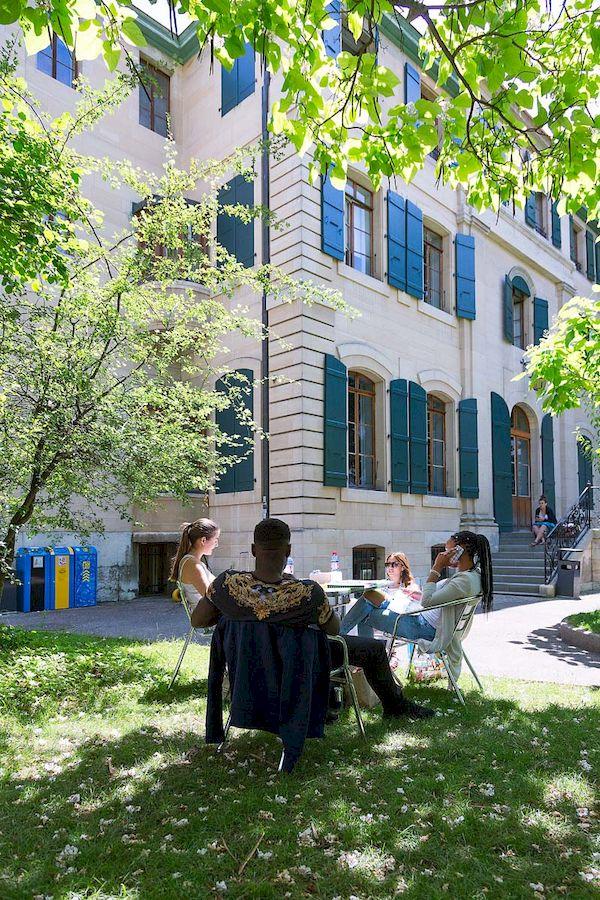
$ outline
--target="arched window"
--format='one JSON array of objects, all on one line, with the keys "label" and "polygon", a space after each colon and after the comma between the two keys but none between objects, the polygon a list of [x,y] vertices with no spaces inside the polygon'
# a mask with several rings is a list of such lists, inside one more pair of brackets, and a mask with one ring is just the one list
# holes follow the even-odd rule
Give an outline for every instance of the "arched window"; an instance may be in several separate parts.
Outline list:
[{"label": "arched window", "polygon": [[348,417],[349,439],[348,482],[350,487],[374,488],[376,479],[375,416],[375,383],[369,378],[361,373],[350,371],[348,375]]},{"label": "arched window", "polygon": [[446,473],[446,427],[445,402],[439,398],[430,394],[427,398],[427,416],[428,456],[428,492],[436,495],[445,495],[447,490]]}]

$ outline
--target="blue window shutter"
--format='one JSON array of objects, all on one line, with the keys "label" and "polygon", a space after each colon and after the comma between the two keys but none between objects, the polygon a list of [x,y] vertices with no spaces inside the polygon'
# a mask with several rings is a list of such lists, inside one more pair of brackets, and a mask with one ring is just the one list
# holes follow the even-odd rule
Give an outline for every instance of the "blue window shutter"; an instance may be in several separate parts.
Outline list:
[{"label": "blue window shutter", "polygon": [[596,271],[595,280],[597,284],[600,284],[600,242],[595,242],[595,253]]},{"label": "blue window shutter", "polygon": [[410,487],[409,466],[409,440],[408,417],[408,385],[406,379],[395,379],[390,382],[390,420],[391,442],[391,492],[408,492]]},{"label": "blue window shutter", "polygon": [[407,272],[406,278],[407,284],[407,292],[418,299],[422,299],[424,295],[423,234],[423,222],[422,211],[414,204],[410,200],[406,200],[406,218]]},{"label": "blue window shutter", "polygon": [[405,61],[404,74],[404,93],[405,103],[414,103],[421,98],[421,83],[419,71],[409,63]]},{"label": "blue window shutter", "polygon": [[552,201],[551,210],[551,220],[552,242],[555,247],[560,248],[561,246],[561,220],[557,208],[558,201]]},{"label": "blue window shutter", "polygon": [[475,273],[475,238],[469,235],[457,234],[455,238],[456,307],[457,316],[469,319],[476,319]]},{"label": "blue window shutter", "polygon": [[[254,218],[246,223],[237,218],[234,220],[236,233],[235,242],[235,255],[238,262],[248,268],[254,266]],[[236,203],[252,208],[254,204],[254,185],[252,181],[247,181],[243,176],[239,175],[235,177],[236,187]]]},{"label": "blue window shutter", "polygon": [[514,343],[514,312],[513,307],[512,284],[509,277],[505,276],[503,288],[503,333],[505,340],[512,344]]},{"label": "blue window shutter", "polygon": [[[246,223],[236,217],[220,212],[217,217],[217,242],[235,257],[237,261],[246,267],[251,267],[254,263],[254,219]],[[254,185],[239,174],[219,191],[219,202],[223,205],[232,205],[239,204],[253,208],[254,202]]]},{"label": "blue window shutter", "polygon": [[536,198],[535,193],[532,193],[527,196],[525,207],[525,222],[532,227],[536,227],[537,222],[536,207]]},{"label": "blue window shutter", "polygon": [[[232,255],[235,255],[236,229],[236,224],[237,220],[232,216],[219,212],[217,218],[217,242]],[[223,205],[234,205],[236,202],[236,195],[235,178],[219,190],[219,203]]]},{"label": "blue window shutter", "polygon": [[236,60],[238,73],[237,82],[237,103],[239,103],[254,93],[255,89],[255,51],[251,44],[246,43],[244,56]]},{"label": "blue window shutter", "polygon": [[[235,439],[236,446],[224,445],[219,450],[225,459],[244,455],[244,458],[230,466],[217,480],[215,486],[216,493],[227,493],[254,490],[254,453],[252,428],[238,416],[234,407],[231,405],[227,408],[216,412],[216,422],[221,432]],[[238,385],[245,389],[239,400],[253,417],[253,388],[254,372],[248,369],[240,369],[233,373],[226,382],[220,378],[216,385],[216,391],[228,394],[230,385]],[[242,378],[235,378],[239,374]]]},{"label": "blue window shutter", "polygon": [[329,17],[336,21],[337,25],[333,28],[323,32],[323,41],[327,55],[334,58],[337,57],[341,50],[341,4],[340,0],[333,0],[326,7]]},{"label": "blue window shutter", "polygon": [[510,416],[507,405],[501,396],[492,391],[491,400],[492,464],[494,516],[501,532],[512,532],[512,474],[510,420]]},{"label": "blue window shutter", "polygon": [[543,336],[544,332],[548,330],[549,320],[548,301],[538,297],[534,297],[534,344],[538,344]]},{"label": "blue window shutter", "polygon": [[595,279],[595,257],[594,236],[589,229],[586,232],[586,270],[587,278],[593,283]]},{"label": "blue window shutter", "polygon": [[247,97],[254,93],[255,87],[255,53],[253,47],[246,43],[244,55],[235,59],[232,69],[228,71],[222,64],[221,69],[221,117],[225,115]]},{"label": "blue window shutter", "polygon": [[478,463],[477,400],[473,398],[459,401],[458,407],[459,433],[459,455],[460,493],[462,497],[475,498],[479,497]]},{"label": "blue window shutter", "polygon": [[323,175],[322,179],[321,198],[321,213],[322,217],[321,230],[321,244],[323,252],[339,260],[344,260],[344,192],[333,187],[328,175]]},{"label": "blue window shutter", "polygon": [[343,487],[347,487],[347,461],[348,457],[347,444],[347,373],[346,366],[335,357],[329,354],[325,354],[324,389],[324,485]]},{"label": "blue window shutter", "polygon": [[409,382],[409,435],[410,457],[410,492],[417,494],[426,494],[428,490],[427,451],[427,396],[425,390],[415,382]]},{"label": "blue window shutter", "polygon": [[387,195],[387,277],[389,284],[401,290],[406,292],[406,223],[405,200],[389,189]]},{"label": "blue window shutter", "polygon": [[545,414],[542,420],[541,427],[542,472],[542,490],[546,497],[550,506],[555,510],[555,489],[553,431],[553,422],[550,414]]}]

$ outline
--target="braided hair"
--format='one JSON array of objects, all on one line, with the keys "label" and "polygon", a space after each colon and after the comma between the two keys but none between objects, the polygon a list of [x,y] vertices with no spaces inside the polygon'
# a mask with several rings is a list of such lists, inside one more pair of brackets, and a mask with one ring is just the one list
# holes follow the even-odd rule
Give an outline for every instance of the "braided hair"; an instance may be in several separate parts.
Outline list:
[{"label": "braided hair", "polygon": [[469,531],[461,531],[451,535],[455,542],[464,548],[473,560],[474,564],[479,570],[481,578],[482,592],[482,607],[485,612],[491,611],[493,604],[493,575],[491,551],[489,541],[485,536]]}]

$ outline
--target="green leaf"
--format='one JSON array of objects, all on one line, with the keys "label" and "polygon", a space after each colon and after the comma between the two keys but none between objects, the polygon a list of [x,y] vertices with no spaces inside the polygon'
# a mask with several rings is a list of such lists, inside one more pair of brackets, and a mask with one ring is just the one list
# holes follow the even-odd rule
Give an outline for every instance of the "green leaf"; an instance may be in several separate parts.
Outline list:
[{"label": "green leaf", "polygon": [[102,53],[105,61],[110,72],[113,72],[117,67],[120,59],[121,51],[120,47],[114,47],[108,41],[104,41],[102,46],[103,48]]},{"label": "green leaf", "polygon": [[0,0],[0,24],[8,25],[18,20],[24,5],[18,0]]},{"label": "green leaf", "polygon": [[122,30],[124,37],[131,43],[139,47],[143,47],[147,45],[147,41],[137,23],[133,18],[128,18],[123,21]]}]

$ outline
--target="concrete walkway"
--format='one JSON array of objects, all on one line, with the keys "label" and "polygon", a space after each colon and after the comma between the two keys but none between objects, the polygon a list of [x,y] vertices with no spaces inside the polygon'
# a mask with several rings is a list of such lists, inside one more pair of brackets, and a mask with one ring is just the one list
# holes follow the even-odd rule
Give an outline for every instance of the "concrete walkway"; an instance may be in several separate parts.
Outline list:
[{"label": "concrete walkway", "polygon": [[[478,613],[468,640],[468,654],[479,674],[505,676],[529,680],[593,686],[600,686],[600,655],[588,653],[566,644],[559,636],[558,626],[563,618],[573,613],[593,610],[600,606],[600,594],[584,596],[581,600],[558,599],[550,600],[521,596],[496,595],[494,612],[488,616]],[[118,603],[107,603],[91,608],[55,611],[50,613],[0,613],[0,624],[9,624],[28,629],[70,632],[109,637],[124,637],[148,641],[183,638],[188,625],[183,608],[168,598],[143,598],[133,601]],[[210,636],[200,633],[195,636],[198,643],[210,644]]]}]

